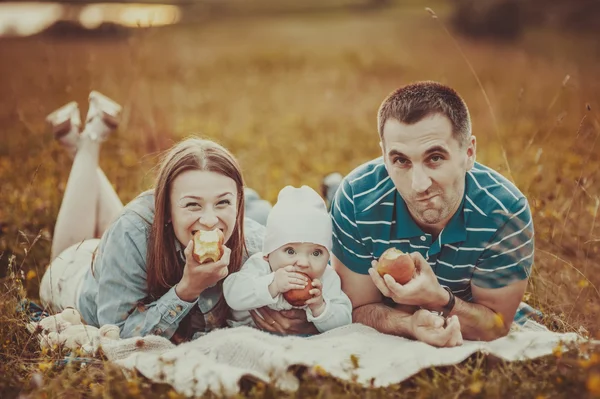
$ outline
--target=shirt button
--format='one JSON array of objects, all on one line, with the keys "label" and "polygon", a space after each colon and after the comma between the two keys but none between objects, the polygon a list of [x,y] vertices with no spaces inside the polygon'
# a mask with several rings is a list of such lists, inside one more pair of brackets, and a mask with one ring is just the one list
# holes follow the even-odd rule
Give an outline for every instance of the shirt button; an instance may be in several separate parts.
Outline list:
[{"label": "shirt button", "polygon": [[177,305],[176,307],[176,311],[179,312],[180,312],[184,309],[183,308],[181,305]]},{"label": "shirt button", "polygon": [[159,335],[163,334],[163,330],[159,328],[157,328],[155,330],[154,329],[155,335]]},{"label": "shirt button", "polygon": [[422,242],[426,241],[426,237],[425,236],[422,236],[420,237],[421,241],[424,241]]},{"label": "shirt button", "polygon": [[173,310],[171,310],[170,309],[169,314],[171,317],[175,317],[177,314],[177,312]]}]

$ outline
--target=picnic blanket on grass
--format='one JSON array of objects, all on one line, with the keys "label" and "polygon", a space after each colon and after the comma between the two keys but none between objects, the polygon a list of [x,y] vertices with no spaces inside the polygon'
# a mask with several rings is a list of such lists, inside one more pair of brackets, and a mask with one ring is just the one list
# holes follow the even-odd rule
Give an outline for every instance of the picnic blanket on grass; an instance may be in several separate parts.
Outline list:
[{"label": "picnic blanket on grass", "polygon": [[536,331],[523,329],[491,342],[464,341],[462,346],[451,348],[438,348],[416,341],[380,333],[374,329],[360,324],[351,324],[318,335],[307,337],[273,335],[259,330],[247,327],[228,328],[211,332],[195,340],[176,346],[163,337],[153,336],[125,339],[117,341],[102,340],[102,348],[108,359],[126,369],[137,369],[140,373],[154,382],[170,384],[178,393],[190,396],[200,395],[209,392],[219,395],[232,395],[239,392],[241,377],[248,377],[268,383],[272,383],[284,390],[292,391],[298,388],[299,382],[291,371],[291,366],[305,366],[320,373],[325,372],[335,377],[368,386],[379,387],[401,382],[425,368],[457,364],[477,352],[493,355],[508,361],[517,361],[535,358],[550,354],[560,342],[573,342],[583,339],[575,333],[560,334],[543,329]]}]

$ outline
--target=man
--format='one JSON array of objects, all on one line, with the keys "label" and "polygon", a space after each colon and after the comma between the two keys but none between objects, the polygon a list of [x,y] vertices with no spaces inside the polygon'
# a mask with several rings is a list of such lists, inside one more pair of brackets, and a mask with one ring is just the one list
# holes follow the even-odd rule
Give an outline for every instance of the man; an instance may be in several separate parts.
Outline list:
[{"label": "man", "polygon": [[[419,82],[398,89],[382,102],[378,112],[378,127],[382,157],[363,164],[346,176],[336,194],[331,210],[334,226],[333,266],[342,278],[342,287],[353,303],[353,320],[386,333],[413,338],[438,346],[460,346],[463,337],[470,340],[492,340],[507,334],[525,291],[533,260],[534,247],[532,219],[527,199],[513,184],[496,172],[476,162],[476,139],[471,133],[471,122],[466,104],[453,89],[434,82]],[[415,277],[403,286],[387,275],[381,277],[372,267],[388,247],[395,247],[410,254],[418,270]]]}]

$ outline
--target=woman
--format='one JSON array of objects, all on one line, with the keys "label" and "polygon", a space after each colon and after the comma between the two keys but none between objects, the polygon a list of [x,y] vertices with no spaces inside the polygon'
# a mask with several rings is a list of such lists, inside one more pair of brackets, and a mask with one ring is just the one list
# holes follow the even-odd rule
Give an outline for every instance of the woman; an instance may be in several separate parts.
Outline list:
[{"label": "woman", "polygon": [[[98,93],[92,92],[85,130],[79,135],[79,112],[76,104],[71,103],[49,116],[57,139],[74,153],[74,161],[56,223],[52,248],[52,261],[41,282],[40,299],[55,312],[73,306],[80,311],[85,322],[92,325],[117,324],[121,330],[121,337],[142,336],[148,334],[162,335],[178,343],[215,328],[224,327],[230,311],[223,299],[222,284],[224,277],[239,270],[244,261],[262,247],[263,227],[254,221],[244,218],[243,178],[237,161],[226,149],[209,140],[187,139],[177,144],[167,152],[162,161],[154,190],[143,193],[124,208],[98,164],[100,143],[106,140],[117,124],[120,106]],[[225,253],[219,261],[200,266],[191,255],[193,233],[197,230],[209,230],[220,228],[225,236]],[[290,332],[313,331],[314,327],[303,318],[292,319],[284,324]],[[270,330],[283,330],[268,314],[263,320]]]}]

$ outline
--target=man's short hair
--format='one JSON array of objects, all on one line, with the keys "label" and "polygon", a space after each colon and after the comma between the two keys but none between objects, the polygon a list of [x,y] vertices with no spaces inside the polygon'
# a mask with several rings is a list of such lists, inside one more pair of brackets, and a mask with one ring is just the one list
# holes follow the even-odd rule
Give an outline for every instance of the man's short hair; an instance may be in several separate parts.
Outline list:
[{"label": "man's short hair", "polygon": [[471,134],[471,124],[469,112],[465,102],[454,89],[433,81],[422,81],[403,86],[390,94],[382,103],[378,112],[378,128],[380,139],[383,140],[383,129],[388,119],[393,118],[404,124],[414,124],[430,115],[438,113],[447,117],[451,122],[453,129],[453,135],[458,141],[460,145],[466,144]]}]

